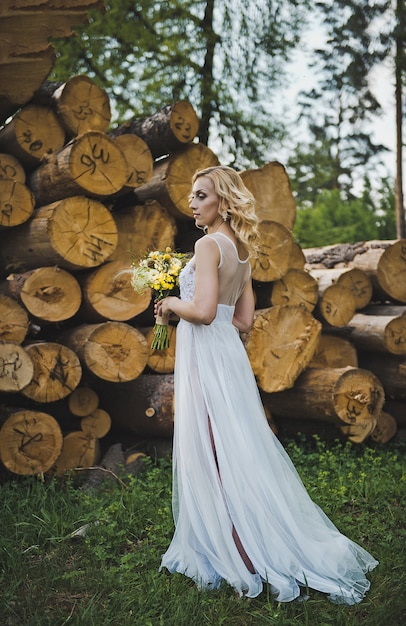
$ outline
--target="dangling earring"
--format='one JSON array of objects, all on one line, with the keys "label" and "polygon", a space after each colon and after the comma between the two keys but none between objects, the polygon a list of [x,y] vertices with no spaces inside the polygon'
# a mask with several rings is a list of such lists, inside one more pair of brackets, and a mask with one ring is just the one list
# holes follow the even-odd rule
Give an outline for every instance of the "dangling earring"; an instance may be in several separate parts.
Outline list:
[{"label": "dangling earring", "polygon": [[225,211],[222,213],[222,217],[225,223],[226,220],[227,221],[228,216],[227,211]]}]

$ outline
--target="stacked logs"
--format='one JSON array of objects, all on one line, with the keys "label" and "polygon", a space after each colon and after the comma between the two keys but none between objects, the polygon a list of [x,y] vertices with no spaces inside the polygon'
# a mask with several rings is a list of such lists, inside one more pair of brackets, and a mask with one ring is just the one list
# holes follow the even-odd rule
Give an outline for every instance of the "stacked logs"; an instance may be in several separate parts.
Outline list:
[{"label": "stacked logs", "polygon": [[[101,440],[113,426],[130,439],[170,439],[173,429],[173,377],[176,325],[170,326],[170,347],[163,351],[150,351],[153,316],[151,294],[136,294],[124,269],[148,250],[170,247],[189,253],[200,233],[195,227],[187,200],[194,170],[219,163],[217,156],[197,140],[198,120],[192,105],[184,101],[166,106],[148,118],[131,120],[111,130],[108,95],[85,76],[78,76],[63,84],[47,83],[0,131],[0,182],[7,191],[0,198],[0,387],[3,425],[0,434],[0,459],[14,473],[62,472],[71,468],[98,463]],[[392,277],[404,270],[401,249],[405,242],[384,242],[385,258],[369,270],[347,260],[334,270],[313,262],[309,252],[302,250],[292,237],[296,208],[286,171],[275,161],[240,174],[256,198],[262,236],[261,254],[252,266],[257,312],[251,333],[243,338],[273,430],[300,421],[299,431],[314,422],[328,425],[357,443],[369,436],[382,443],[392,438],[398,422],[384,403],[386,397],[402,403],[403,395],[391,391],[385,377],[362,360],[362,318],[384,301],[404,301]],[[386,358],[392,357],[389,345],[396,344],[400,360],[405,336],[404,318],[390,313],[392,323],[373,333],[392,336],[380,342]],[[77,403],[91,406],[87,414],[78,413]],[[21,196],[16,183],[24,187],[24,201]]]}]

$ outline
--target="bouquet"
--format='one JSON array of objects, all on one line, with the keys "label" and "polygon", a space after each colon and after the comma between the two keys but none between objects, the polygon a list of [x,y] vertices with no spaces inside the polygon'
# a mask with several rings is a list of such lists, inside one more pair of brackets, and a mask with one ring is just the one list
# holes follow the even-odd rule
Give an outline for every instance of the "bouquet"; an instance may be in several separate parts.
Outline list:
[{"label": "bouquet", "polygon": [[[179,284],[179,274],[188,259],[188,255],[174,252],[169,246],[163,251],[152,251],[139,261],[132,263],[132,275],[131,282],[132,286],[137,292],[141,293],[149,288],[153,290],[158,301],[168,296]],[[163,318],[158,316],[154,328],[154,337],[151,348],[160,350],[168,348],[169,344],[168,331],[167,324]]]}]

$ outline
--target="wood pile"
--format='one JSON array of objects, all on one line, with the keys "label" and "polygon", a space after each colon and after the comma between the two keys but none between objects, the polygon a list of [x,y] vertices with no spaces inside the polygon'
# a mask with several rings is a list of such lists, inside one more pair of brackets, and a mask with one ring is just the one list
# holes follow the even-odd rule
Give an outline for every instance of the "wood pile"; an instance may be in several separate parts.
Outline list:
[{"label": "wood pile", "polygon": [[[175,248],[188,253],[201,233],[196,228],[187,202],[194,170],[219,163],[218,156],[197,140],[199,121],[191,104],[185,101],[167,105],[150,116],[111,129],[108,96],[86,76],[76,76],[63,85],[45,84],[0,130],[0,457],[5,468],[16,474],[54,473],[99,464],[106,435],[115,429],[128,438],[128,448],[137,440],[169,441],[173,431],[173,377],[176,325],[170,326],[170,347],[163,351],[150,351],[153,317],[152,293],[137,294],[124,270],[151,249]],[[370,242],[342,248],[342,259],[330,248],[329,258],[337,261],[330,267],[323,259],[324,251],[303,251],[293,238],[296,208],[286,170],[275,161],[240,174],[256,198],[262,236],[261,254],[251,267],[257,304],[254,327],[244,341],[273,430],[292,424],[302,432],[310,424],[323,424],[357,443],[369,438],[385,443],[395,435],[403,408],[391,409],[386,398],[402,408],[406,399],[406,292],[406,241]]]}]

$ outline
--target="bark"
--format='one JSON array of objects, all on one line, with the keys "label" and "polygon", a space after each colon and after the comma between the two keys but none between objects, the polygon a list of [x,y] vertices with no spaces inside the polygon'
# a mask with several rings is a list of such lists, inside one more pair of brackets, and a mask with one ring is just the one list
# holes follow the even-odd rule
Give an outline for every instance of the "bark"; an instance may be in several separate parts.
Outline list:
[{"label": "bark", "polygon": [[96,200],[80,196],[59,201],[36,210],[32,218],[27,222],[7,233],[7,238],[1,237],[0,256],[0,270],[3,269],[8,273],[12,271],[20,272],[45,266],[59,266],[68,270],[84,269],[98,266],[108,259],[116,247],[118,238],[116,225],[111,214],[105,206]]},{"label": "bark", "polygon": [[316,349],[322,325],[302,306],[287,306],[277,306],[257,311],[252,329],[247,338],[245,345],[252,368],[257,379],[258,385],[264,392],[276,392],[293,386],[297,378],[308,365]]},{"label": "bark", "polygon": [[73,139],[60,150],[47,158],[42,165],[33,171],[28,180],[28,184],[35,195],[37,206],[41,206],[73,196],[84,195],[96,198],[103,199],[116,193],[122,189],[130,176],[130,171],[124,153],[116,142],[106,134],[98,131],[89,131]]},{"label": "bark", "polygon": [[84,324],[66,330],[60,335],[59,340],[71,348],[79,357],[83,366],[96,377],[106,381],[120,383],[133,380],[139,376],[145,368],[147,362],[149,351],[147,343],[142,333],[126,323],[109,321],[101,324]]},{"label": "bark", "polygon": [[398,317],[394,316],[355,314],[348,325],[349,335],[350,340],[354,343],[358,350],[363,350],[369,352],[389,352],[396,355],[406,355],[406,312]]},{"label": "bark", "polygon": [[196,113],[192,105],[187,101],[179,101],[175,103],[167,105],[151,116],[146,118],[130,120],[110,132],[110,136],[117,137],[124,134],[133,134],[141,138],[149,148],[152,155],[153,159],[178,151],[186,144],[191,143],[198,133],[199,125],[199,121]]},{"label": "bark", "polygon": [[387,400],[398,400],[402,401],[406,400],[406,360],[405,356],[401,356],[381,353],[365,353],[359,353],[359,362],[361,367],[365,367],[372,371],[377,376],[381,382],[385,391]]},{"label": "bark", "polygon": [[62,447],[62,434],[58,423],[51,415],[38,411],[23,410],[12,413],[3,425],[0,431],[0,457],[3,464],[13,473],[23,475],[32,475],[46,472],[52,467],[59,455]]}]

